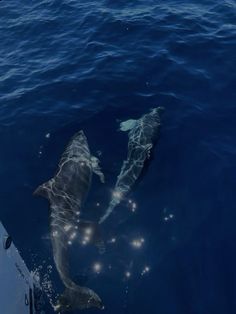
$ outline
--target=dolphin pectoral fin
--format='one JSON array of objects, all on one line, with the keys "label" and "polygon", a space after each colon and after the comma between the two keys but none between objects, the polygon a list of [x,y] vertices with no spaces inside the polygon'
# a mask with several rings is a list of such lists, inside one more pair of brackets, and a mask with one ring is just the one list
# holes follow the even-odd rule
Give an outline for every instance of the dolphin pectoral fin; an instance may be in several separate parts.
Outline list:
[{"label": "dolphin pectoral fin", "polygon": [[53,184],[52,180],[54,179],[52,179],[48,181],[39,186],[33,193],[33,195],[41,196],[45,198],[49,199],[49,197],[52,187],[52,182]]},{"label": "dolphin pectoral fin", "polygon": [[102,237],[102,233],[100,227],[98,223],[90,221],[80,220],[78,224],[78,231],[82,240],[82,244],[84,242],[94,244],[98,249],[100,254],[103,254],[105,251],[105,245],[104,241]]},{"label": "dolphin pectoral fin", "polygon": [[123,122],[120,123],[120,131],[124,131],[125,132],[131,130],[136,124],[137,120],[133,119],[128,119],[130,120],[127,120]]},{"label": "dolphin pectoral fin", "polygon": [[102,174],[101,167],[99,165],[100,162],[98,158],[94,156],[91,156],[92,169],[94,173],[98,175],[100,179],[100,180],[103,184],[105,182],[105,178],[103,172]]}]

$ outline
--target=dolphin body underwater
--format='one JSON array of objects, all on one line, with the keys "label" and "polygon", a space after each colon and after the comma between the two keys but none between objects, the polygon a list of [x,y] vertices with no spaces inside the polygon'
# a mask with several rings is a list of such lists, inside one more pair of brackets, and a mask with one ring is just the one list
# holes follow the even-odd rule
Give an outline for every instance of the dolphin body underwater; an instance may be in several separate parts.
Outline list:
[{"label": "dolphin body underwater", "polygon": [[121,123],[120,128],[121,131],[128,131],[128,135],[129,139],[128,144],[128,150],[127,159],[123,163],[120,173],[117,178],[117,181],[114,189],[112,195],[109,205],[103,216],[99,219],[99,224],[101,224],[108,218],[115,208],[129,192],[140,176],[143,170],[146,161],[150,158],[150,154],[154,144],[157,139],[160,127],[160,113],[163,109],[163,107],[158,107],[153,109],[148,113],[142,116],[140,119],[136,120],[131,119]]},{"label": "dolphin body underwater", "polygon": [[[79,217],[82,205],[90,188],[93,172],[97,174],[104,183],[104,177],[99,166],[99,160],[90,154],[88,143],[83,131],[79,131],[71,140],[62,156],[59,164],[59,168],[55,176],[47,182],[39,186],[34,193],[47,198],[50,204],[50,234],[53,251],[54,262],[61,279],[65,287],[64,293],[60,296],[54,309],[61,312],[76,309],[84,309],[94,307],[102,309],[103,305],[99,296],[92,290],[86,287],[77,285],[70,277],[68,255],[68,249],[77,235],[80,236],[84,234],[84,231],[92,229],[96,234],[96,228],[90,228],[93,223],[80,220]],[[95,243],[98,247],[103,245],[98,234],[93,236],[96,238]]]}]

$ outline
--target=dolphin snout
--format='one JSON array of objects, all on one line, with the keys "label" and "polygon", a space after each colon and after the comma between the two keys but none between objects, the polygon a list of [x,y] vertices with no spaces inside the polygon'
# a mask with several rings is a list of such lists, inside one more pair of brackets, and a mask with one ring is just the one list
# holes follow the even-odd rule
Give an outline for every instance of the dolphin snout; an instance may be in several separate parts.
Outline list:
[{"label": "dolphin snout", "polygon": [[77,134],[77,136],[85,137],[85,135],[83,130],[80,130]]},{"label": "dolphin snout", "polygon": [[166,108],[159,106],[161,107],[158,107],[151,109],[151,113],[154,114],[158,114],[162,113],[165,109]]}]

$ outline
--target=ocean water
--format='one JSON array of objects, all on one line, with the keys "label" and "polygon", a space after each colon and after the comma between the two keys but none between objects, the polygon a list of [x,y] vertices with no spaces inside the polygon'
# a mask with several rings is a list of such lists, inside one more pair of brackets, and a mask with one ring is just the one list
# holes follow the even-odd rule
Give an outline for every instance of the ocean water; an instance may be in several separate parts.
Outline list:
[{"label": "ocean water", "polygon": [[[236,168],[236,3],[232,0],[176,1],[162,0],[112,1],[108,0],[94,1],[9,1],[1,0],[0,5],[0,136],[1,220],[14,240],[29,268],[39,272],[48,297],[53,300],[64,289],[54,267],[49,237],[49,217],[47,201],[33,196],[34,188],[54,175],[60,157],[71,136],[82,128],[86,134],[92,152],[100,158],[106,181],[103,187],[95,177],[86,205],[94,217],[98,217],[105,209],[127,150],[127,134],[118,131],[120,122],[132,118],[138,118],[157,105],[164,106],[160,136],[145,174],[128,197],[137,204],[137,209],[133,214],[127,199],[118,207],[104,228],[104,237],[108,243],[106,253],[100,256],[95,249],[73,245],[71,257],[74,277],[87,277],[86,285],[94,289],[101,297],[105,305],[104,314],[236,314],[236,208],[235,204]],[[140,248],[132,247],[132,241],[141,238],[145,240]],[[94,272],[93,263],[101,263],[101,273]],[[46,314],[54,313],[47,304]],[[100,313],[95,308],[86,313]],[[51,282],[54,293],[47,287]],[[110,243],[114,236],[117,242]]]}]

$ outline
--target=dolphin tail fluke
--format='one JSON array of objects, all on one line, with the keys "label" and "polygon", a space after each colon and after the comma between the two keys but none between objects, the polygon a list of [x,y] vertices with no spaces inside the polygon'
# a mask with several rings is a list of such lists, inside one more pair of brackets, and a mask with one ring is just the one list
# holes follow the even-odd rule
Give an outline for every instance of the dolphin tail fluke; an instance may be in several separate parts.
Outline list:
[{"label": "dolphin tail fluke", "polygon": [[54,179],[52,179],[48,181],[39,186],[38,187],[33,193],[33,195],[41,196],[48,199],[51,191],[52,189],[52,185],[53,181],[52,180]]},{"label": "dolphin tail fluke", "polygon": [[82,243],[85,243],[89,242],[93,243],[98,249],[101,254],[105,252],[105,245],[104,241],[102,237],[102,233],[100,227],[98,223],[90,221],[80,220],[78,224],[78,230],[80,235],[82,239]]},{"label": "dolphin tail fluke", "polygon": [[55,312],[58,312],[63,313],[68,311],[77,309],[81,310],[86,309],[93,307],[99,308],[100,309],[104,309],[104,307],[100,298],[94,291],[86,287],[82,287],[74,284],[74,285],[65,289],[64,293],[60,295],[55,306],[54,307]]}]

